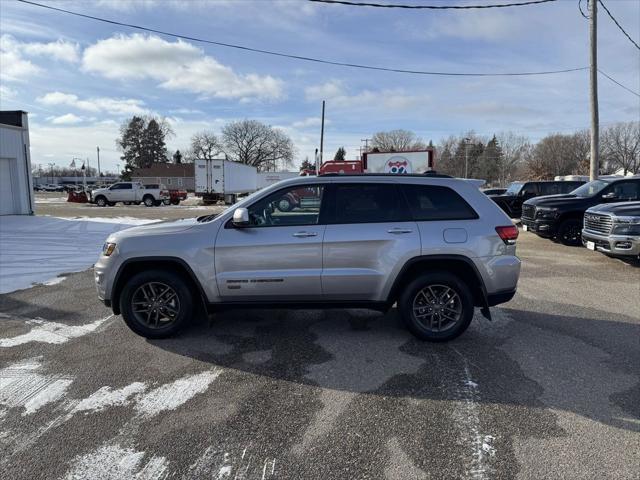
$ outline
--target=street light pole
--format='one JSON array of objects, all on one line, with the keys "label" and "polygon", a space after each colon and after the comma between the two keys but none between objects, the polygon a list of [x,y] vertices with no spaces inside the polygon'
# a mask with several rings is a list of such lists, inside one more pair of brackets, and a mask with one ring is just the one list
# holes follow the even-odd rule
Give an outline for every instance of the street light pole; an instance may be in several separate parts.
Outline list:
[{"label": "street light pole", "polygon": [[98,177],[98,181],[100,177],[101,176],[100,165],[100,149],[98,145],[97,148],[97,161]]},{"label": "street light pole", "polygon": [[466,138],[464,139],[465,143],[465,165],[464,178],[468,178],[468,150],[469,144],[472,140],[470,138]]}]

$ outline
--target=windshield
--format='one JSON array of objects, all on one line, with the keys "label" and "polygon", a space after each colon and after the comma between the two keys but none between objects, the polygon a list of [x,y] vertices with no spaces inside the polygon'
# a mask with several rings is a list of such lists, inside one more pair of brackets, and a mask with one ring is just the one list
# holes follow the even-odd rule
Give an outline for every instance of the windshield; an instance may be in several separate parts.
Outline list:
[{"label": "windshield", "polygon": [[580,197],[590,197],[597,194],[605,188],[610,183],[603,180],[594,180],[579,187],[570,193]]},{"label": "windshield", "polygon": [[510,184],[505,193],[507,195],[518,195],[523,186],[523,183],[518,182],[514,182]]}]

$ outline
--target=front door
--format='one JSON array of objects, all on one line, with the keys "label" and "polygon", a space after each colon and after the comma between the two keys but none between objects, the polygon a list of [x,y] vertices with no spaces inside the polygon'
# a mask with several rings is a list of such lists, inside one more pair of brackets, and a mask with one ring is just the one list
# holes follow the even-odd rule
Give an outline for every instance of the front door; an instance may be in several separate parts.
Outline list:
[{"label": "front door", "polygon": [[228,301],[299,301],[318,300],[321,295],[322,243],[326,227],[321,220],[324,185],[303,185],[307,194],[303,203],[297,193],[302,187],[298,185],[280,190],[248,207],[251,225],[237,229],[229,222],[221,228],[216,240],[215,251],[216,280],[222,299]]},{"label": "front door", "polygon": [[337,183],[332,185],[328,203],[330,212],[323,245],[324,267],[322,277],[323,296],[328,300],[350,300],[381,301],[389,288],[389,282],[396,277],[400,269],[408,259],[420,255],[421,245],[417,224],[411,218],[411,213],[395,183]]}]

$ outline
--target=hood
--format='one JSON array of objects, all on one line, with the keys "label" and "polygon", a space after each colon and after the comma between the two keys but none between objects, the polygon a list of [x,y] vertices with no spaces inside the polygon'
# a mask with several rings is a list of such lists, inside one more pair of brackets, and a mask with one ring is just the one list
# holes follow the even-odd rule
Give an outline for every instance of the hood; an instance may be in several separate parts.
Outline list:
[{"label": "hood", "polygon": [[589,209],[588,211],[594,213],[603,213],[612,215],[617,216],[640,216],[640,200],[635,202],[623,202],[603,204],[598,205]]},{"label": "hood", "polygon": [[196,218],[187,219],[163,221],[125,229],[115,233],[109,237],[108,241],[117,243],[120,240],[129,237],[139,236],[168,234],[181,232],[191,228],[199,224]]},{"label": "hood", "polygon": [[562,207],[575,204],[577,205],[582,204],[588,199],[571,194],[559,194],[557,195],[551,195],[535,197],[523,203],[527,205],[533,205],[537,207]]}]

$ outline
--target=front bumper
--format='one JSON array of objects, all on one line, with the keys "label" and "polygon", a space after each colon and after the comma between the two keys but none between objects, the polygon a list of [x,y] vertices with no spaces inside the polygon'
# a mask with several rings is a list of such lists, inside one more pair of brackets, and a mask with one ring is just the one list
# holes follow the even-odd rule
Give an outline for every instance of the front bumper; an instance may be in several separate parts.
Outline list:
[{"label": "front bumper", "polygon": [[523,226],[523,231],[526,225],[526,231],[530,231],[539,235],[543,237],[553,237],[555,234],[555,222],[552,220],[542,220],[538,219],[534,220],[525,218],[521,218],[521,223]]},{"label": "front bumper", "polygon": [[634,236],[606,234],[599,234],[582,229],[582,243],[586,248],[589,242],[593,242],[595,250],[611,255],[618,256],[640,256],[640,237]]}]

